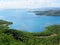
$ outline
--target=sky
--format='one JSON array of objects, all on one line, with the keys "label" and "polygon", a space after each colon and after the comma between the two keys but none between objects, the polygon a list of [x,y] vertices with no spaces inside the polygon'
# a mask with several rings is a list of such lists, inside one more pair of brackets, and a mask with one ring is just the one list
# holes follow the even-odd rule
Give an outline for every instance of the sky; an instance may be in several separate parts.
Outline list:
[{"label": "sky", "polygon": [[60,7],[60,0],[0,0],[0,9],[19,9],[17,8],[21,9],[25,8],[30,9],[40,8],[49,7]]}]

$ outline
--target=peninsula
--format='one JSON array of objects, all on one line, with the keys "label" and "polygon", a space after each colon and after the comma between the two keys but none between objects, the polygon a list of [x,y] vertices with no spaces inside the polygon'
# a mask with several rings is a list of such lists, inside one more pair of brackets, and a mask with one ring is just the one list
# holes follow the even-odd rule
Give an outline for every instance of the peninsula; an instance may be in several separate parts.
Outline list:
[{"label": "peninsula", "polygon": [[52,16],[60,16],[60,10],[46,10],[44,11],[32,11],[37,15],[41,15]]}]

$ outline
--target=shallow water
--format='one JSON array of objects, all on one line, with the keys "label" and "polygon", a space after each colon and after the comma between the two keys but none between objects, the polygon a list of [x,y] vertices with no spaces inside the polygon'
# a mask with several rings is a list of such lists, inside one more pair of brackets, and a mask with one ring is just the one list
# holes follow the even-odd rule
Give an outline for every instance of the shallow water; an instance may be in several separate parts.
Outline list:
[{"label": "shallow water", "polygon": [[20,30],[32,32],[39,32],[44,31],[45,27],[50,25],[59,24],[60,24],[60,16],[38,16],[33,13],[28,12],[28,10],[4,10],[0,11],[0,19],[7,20],[13,22],[13,25],[10,26],[10,28],[19,29]]}]

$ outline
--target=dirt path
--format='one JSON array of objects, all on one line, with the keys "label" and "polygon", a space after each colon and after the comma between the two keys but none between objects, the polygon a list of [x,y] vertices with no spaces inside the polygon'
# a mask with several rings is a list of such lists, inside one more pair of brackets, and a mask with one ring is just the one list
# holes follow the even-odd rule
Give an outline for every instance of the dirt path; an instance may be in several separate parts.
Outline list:
[{"label": "dirt path", "polygon": [[35,38],[45,38],[57,36],[57,34],[53,34],[49,36],[35,36]]}]

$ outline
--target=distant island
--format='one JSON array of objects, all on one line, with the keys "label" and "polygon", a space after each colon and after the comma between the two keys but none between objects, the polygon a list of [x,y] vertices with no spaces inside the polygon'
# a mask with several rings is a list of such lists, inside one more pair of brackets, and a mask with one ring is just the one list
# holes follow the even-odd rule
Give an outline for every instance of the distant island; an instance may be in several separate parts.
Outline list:
[{"label": "distant island", "polygon": [[60,16],[60,9],[58,10],[50,10],[38,11],[33,11],[33,13],[35,13],[37,15],[42,15],[53,16]]}]

